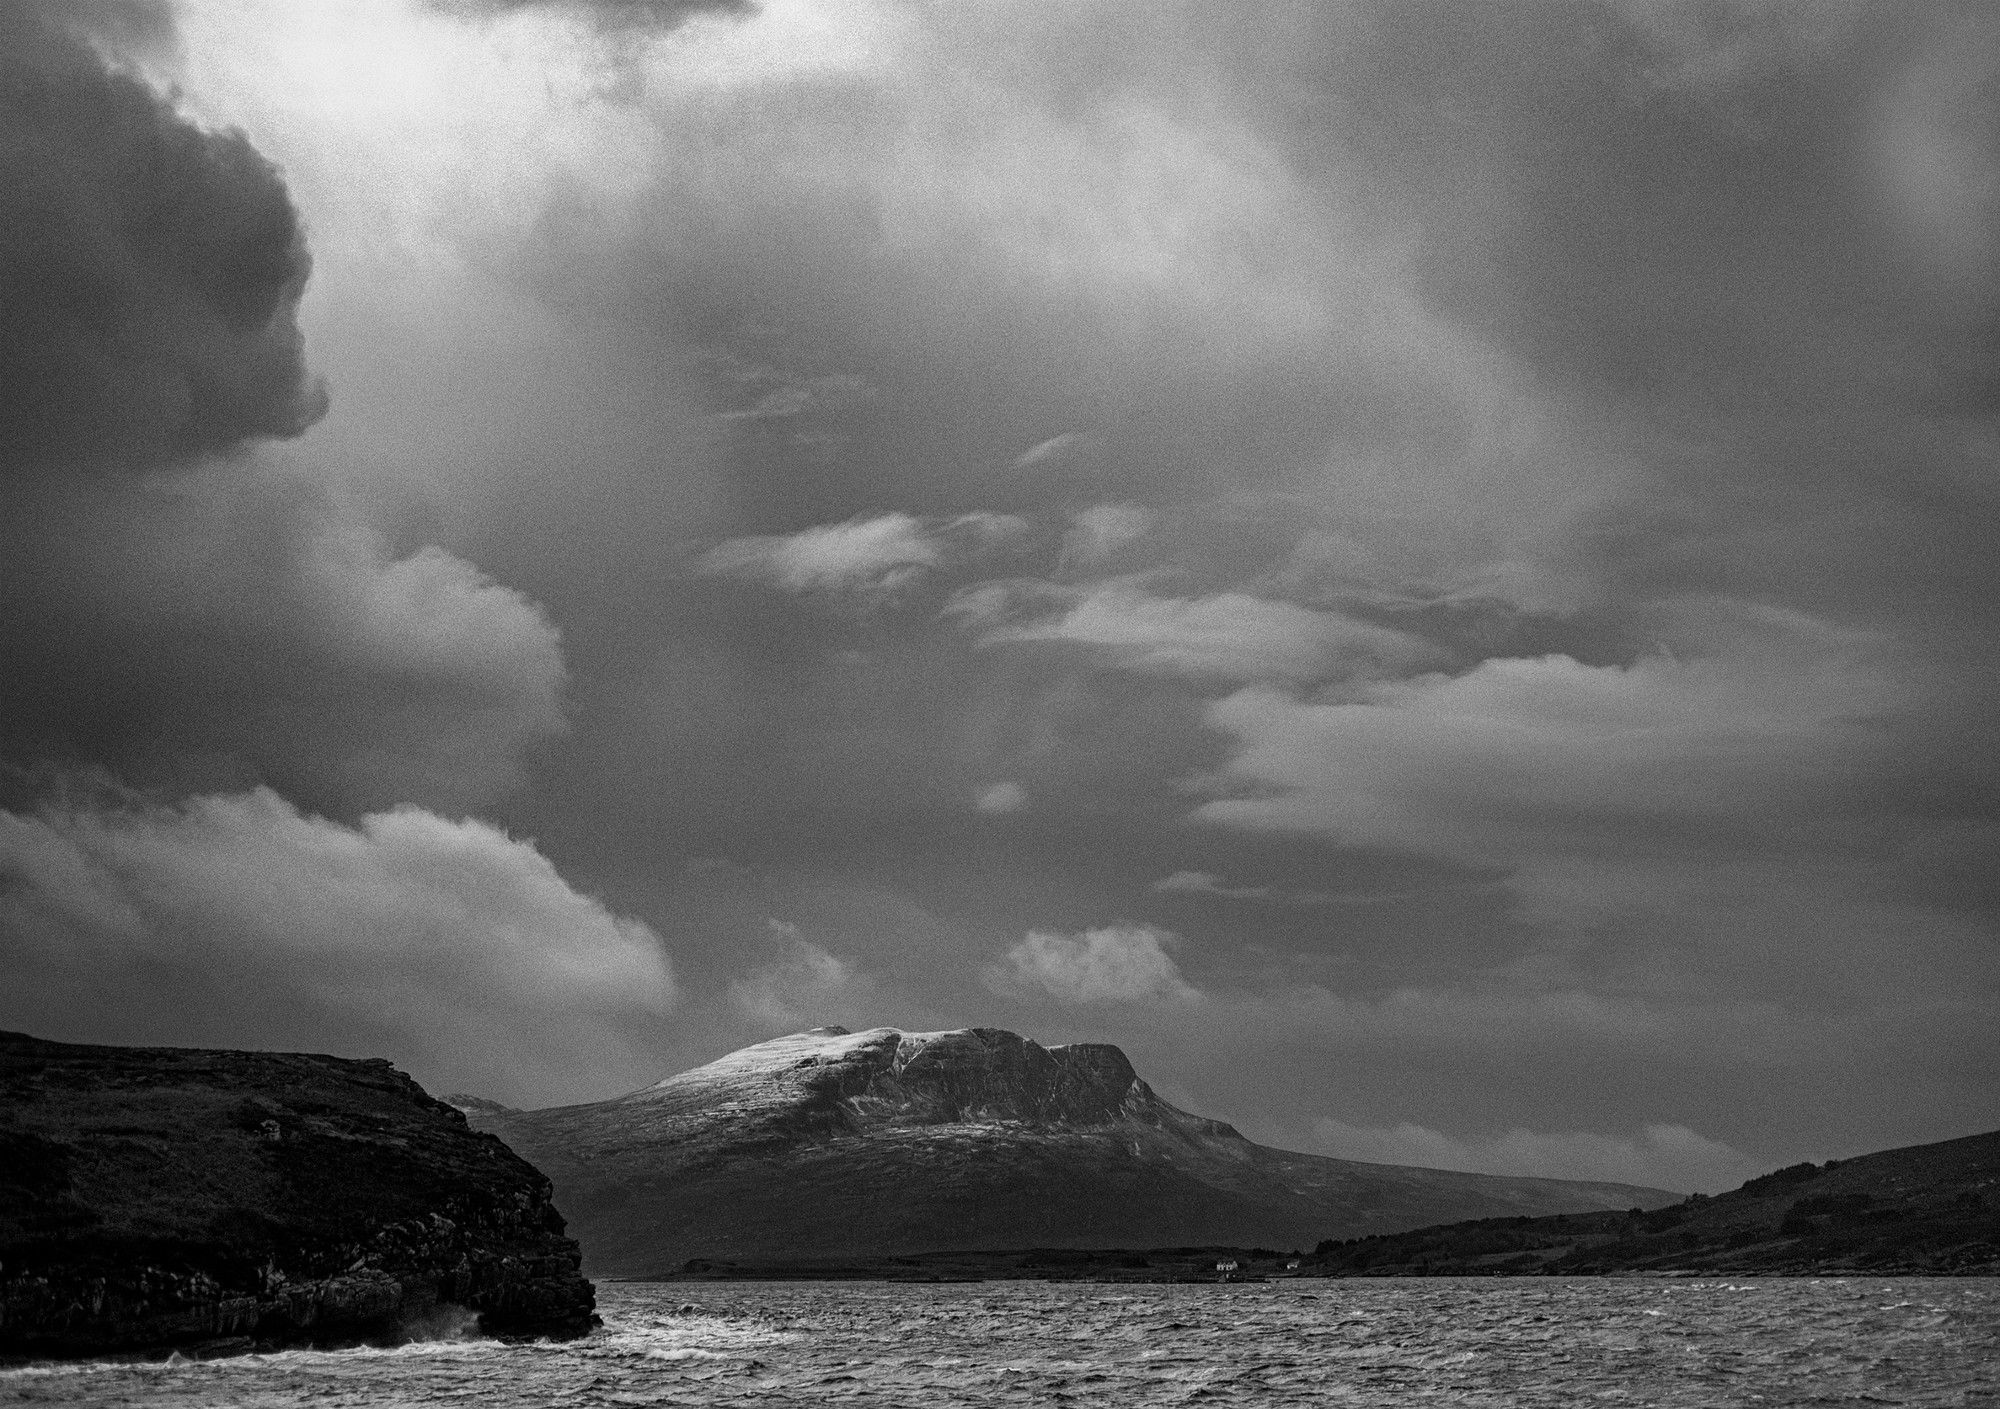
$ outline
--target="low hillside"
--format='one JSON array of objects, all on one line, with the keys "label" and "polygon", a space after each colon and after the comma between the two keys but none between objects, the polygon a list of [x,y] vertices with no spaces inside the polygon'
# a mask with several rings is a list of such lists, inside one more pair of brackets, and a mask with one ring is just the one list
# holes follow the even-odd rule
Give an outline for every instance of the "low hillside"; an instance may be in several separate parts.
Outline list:
[{"label": "low hillside", "polygon": [[1504,1275],[1626,1272],[1752,1274],[2000,1275],[2000,1131],[1933,1144],[1902,1148],[1820,1165],[1800,1164],[1753,1179],[1734,1191],[1650,1210],[1482,1219],[1387,1235],[1322,1241],[1308,1266],[1329,1275]]}]

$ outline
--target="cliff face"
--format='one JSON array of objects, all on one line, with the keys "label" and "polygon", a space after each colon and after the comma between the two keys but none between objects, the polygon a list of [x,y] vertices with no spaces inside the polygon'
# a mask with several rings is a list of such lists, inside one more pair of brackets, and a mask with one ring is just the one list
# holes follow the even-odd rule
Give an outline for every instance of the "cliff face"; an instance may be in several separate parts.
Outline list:
[{"label": "cliff face", "polygon": [[315,1055],[80,1046],[0,1033],[0,1354],[67,1357],[194,1347],[220,1351],[289,1345],[394,1342],[464,1307],[490,1335],[575,1336],[592,1328],[594,1297],[544,1176],[387,1063]]},{"label": "cliff face", "polygon": [[525,1113],[457,1096],[475,1127],[496,1131],[550,1174],[594,1272],[628,1276],[670,1271],[695,1258],[864,1256],[932,1250],[1207,1245],[1309,1247],[1325,1237],[1393,1231],[1456,1218],[1658,1206],[1675,1195],[1624,1185],[1494,1177],[1336,1160],[1259,1147],[1225,1124],[1182,1112],[1156,1095],[1115,1046],[1084,1044],[1048,1048],[995,1028],[924,1034],[821,1028],[760,1044],[611,1101]]}]

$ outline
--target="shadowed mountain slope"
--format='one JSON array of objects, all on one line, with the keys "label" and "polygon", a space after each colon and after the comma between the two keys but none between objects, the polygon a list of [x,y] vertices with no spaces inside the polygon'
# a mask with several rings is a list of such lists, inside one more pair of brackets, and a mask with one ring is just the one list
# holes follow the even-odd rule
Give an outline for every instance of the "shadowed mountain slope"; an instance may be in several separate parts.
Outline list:
[{"label": "shadowed mountain slope", "polygon": [[942,1249],[1207,1245],[1306,1247],[1328,1236],[1394,1231],[1460,1218],[1665,1205],[1678,1196],[1628,1185],[1488,1176],[1338,1160],[1259,1147],[1225,1124],[1183,1112],[1156,1096],[1117,1047],[1095,1043],[1045,1048],[1010,1032],[985,1028],[936,1033],[821,1028],[758,1044],[631,1094],[596,1103],[527,1112],[455,1096],[473,1126],[496,1133],[550,1175],[593,1274],[632,1276],[671,1271],[693,1257],[850,1256]]},{"label": "shadowed mountain slope", "polygon": [[2000,1275],[2000,1131],[1926,1145],[1899,1148],[1817,1166],[1807,1163],[1780,1169],[1713,1198],[1700,1196],[1635,1216],[1628,1213],[1477,1221],[1321,1245],[1311,1266],[1330,1275],[1496,1275],[1679,1271],[1736,1275],[1921,1274]]}]

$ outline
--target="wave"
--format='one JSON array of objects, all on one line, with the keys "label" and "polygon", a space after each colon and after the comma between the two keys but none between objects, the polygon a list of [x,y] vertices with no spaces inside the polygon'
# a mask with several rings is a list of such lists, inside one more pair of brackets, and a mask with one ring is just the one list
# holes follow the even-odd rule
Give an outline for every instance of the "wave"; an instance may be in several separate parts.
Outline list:
[{"label": "wave", "polygon": [[684,1346],[667,1348],[651,1348],[644,1352],[644,1359],[664,1361],[725,1361],[742,1359],[740,1355],[697,1347]]}]

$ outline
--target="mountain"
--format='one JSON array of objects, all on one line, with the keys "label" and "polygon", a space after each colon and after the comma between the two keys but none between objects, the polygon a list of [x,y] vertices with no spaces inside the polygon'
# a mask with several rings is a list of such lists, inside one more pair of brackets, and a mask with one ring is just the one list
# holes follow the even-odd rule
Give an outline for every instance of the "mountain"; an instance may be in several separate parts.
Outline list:
[{"label": "mountain", "polygon": [[1048,1047],[996,1028],[927,1033],[824,1027],[758,1044],[630,1094],[591,1104],[519,1112],[473,1098],[453,1097],[474,1127],[496,1133],[549,1174],[595,1275],[639,1276],[670,1272],[697,1258],[878,1256],[899,1251],[1200,1245],[1307,1247],[1324,1237],[1404,1229],[1454,1218],[1661,1206],[1676,1195],[1627,1185],[1488,1176],[1339,1160],[1260,1147],[1225,1124],[1183,1112],[1155,1095],[1116,1046],[1089,1044]]},{"label": "mountain", "polygon": [[2000,1131],[1931,1144],[1900,1148],[1822,1165],[1798,1164],[1752,1179],[1733,1191],[1710,1198],[1699,1195],[1646,1213],[1482,1220],[1320,1245],[1310,1269],[1330,1275],[1486,1275],[1680,1271],[1736,1275],[1921,1274],[2000,1275]]},{"label": "mountain", "polygon": [[433,1323],[470,1319],[492,1334],[574,1336],[592,1328],[594,1296],[541,1173],[385,1062],[300,1054],[70,1045],[0,1032],[0,1356],[89,1356],[181,1350],[210,1353],[294,1345],[399,1341]]}]

